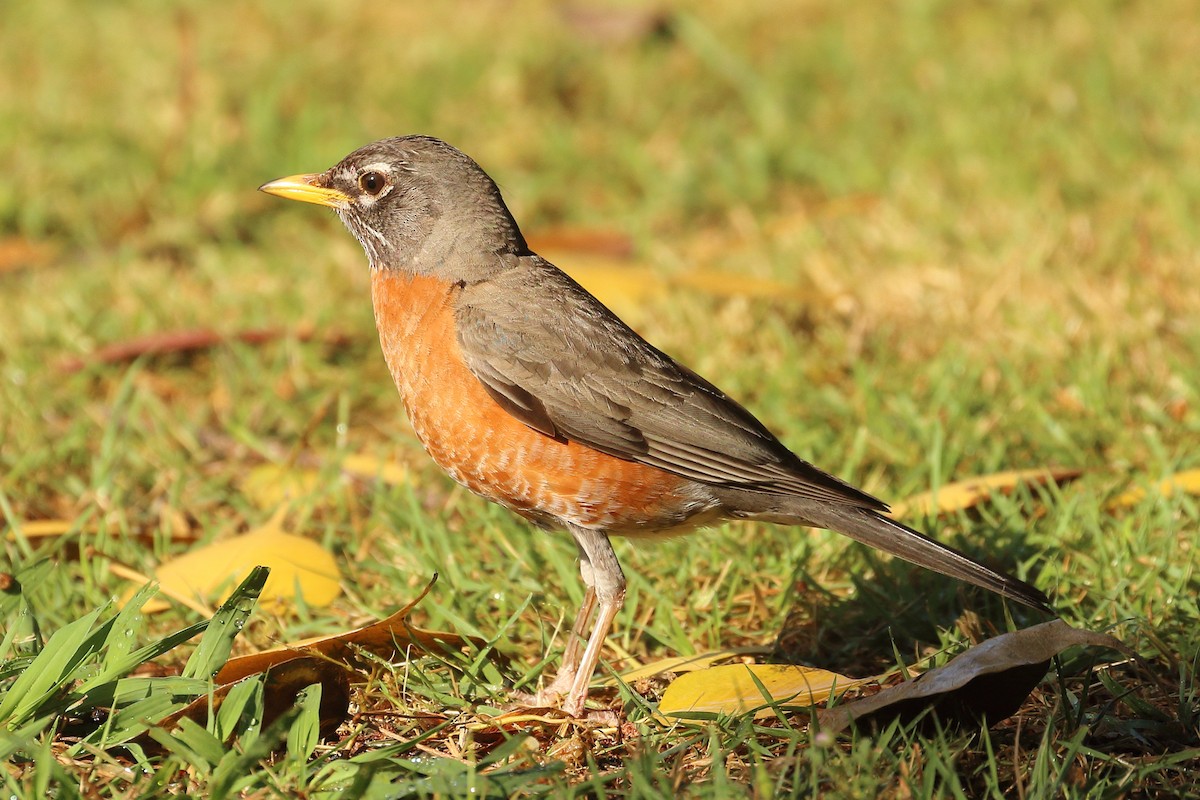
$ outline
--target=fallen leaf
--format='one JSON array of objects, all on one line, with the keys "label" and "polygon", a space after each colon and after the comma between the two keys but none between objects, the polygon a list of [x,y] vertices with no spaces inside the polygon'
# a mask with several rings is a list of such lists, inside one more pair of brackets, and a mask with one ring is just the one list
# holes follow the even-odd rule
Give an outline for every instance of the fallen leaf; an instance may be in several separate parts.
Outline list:
[{"label": "fallen leaf", "polygon": [[377,480],[383,483],[396,486],[407,483],[409,479],[409,471],[405,465],[380,459],[373,456],[362,454],[351,454],[344,457],[341,464],[341,470],[348,475],[365,480]]},{"label": "fallen leaf", "polygon": [[626,235],[617,231],[589,228],[567,227],[559,227],[539,230],[527,237],[530,248],[539,253],[552,253],[565,255],[569,258],[577,254],[596,255],[622,259],[631,258],[634,252],[634,242]]},{"label": "fallen leaf", "polygon": [[637,268],[624,264],[613,264],[601,259],[587,258],[583,259],[575,258],[566,270],[570,276],[607,306],[622,314],[630,313],[636,310],[652,297],[665,296],[668,289],[667,283],[648,268]]},{"label": "fallen leaf", "polygon": [[47,538],[60,536],[75,530],[75,522],[68,520],[25,520],[9,526],[6,532],[7,537],[10,541],[15,539],[19,530],[21,536],[27,539]]},{"label": "fallen leaf", "polygon": [[[22,520],[13,522],[5,530],[5,536],[10,541],[15,541],[19,535],[26,540],[44,539],[72,535],[98,535],[98,527],[94,520],[44,519],[46,520]],[[186,520],[180,525],[172,526],[170,538],[176,541],[186,541],[194,538],[187,528]],[[136,531],[132,534],[140,538],[159,538],[162,534],[163,528],[155,528],[153,532],[149,530]],[[160,509],[160,517],[175,512],[175,509]]]},{"label": "fallen leaf", "polygon": [[909,721],[930,710],[943,723],[975,723],[984,718],[991,725],[1011,716],[1045,675],[1051,659],[1069,647],[1083,645],[1127,651],[1119,640],[1107,635],[1073,628],[1059,619],[1036,626],[991,638],[957,656],[945,665],[871,696],[818,711],[817,718],[822,729],[837,732],[850,726],[883,725],[895,718]]},{"label": "fallen leaf", "polygon": [[0,274],[12,272],[31,267],[41,267],[51,262],[57,253],[56,248],[47,243],[34,241],[18,236],[0,238]]},{"label": "fallen leaf", "polygon": [[567,4],[559,10],[566,22],[579,37],[601,44],[619,45],[651,38],[668,38],[672,32],[672,16],[665,10],[654,8],[614,8],[602,6],[593,7],[581,4]]},{"label": "fallen leaf", "polygon": [[629,670],[617,676],[609,676],[603,682],[610,685],[616,684],[619,680],[627,684],[668,672],[680,674],[708,668],[717,662],[745,655],[755,655],[770,652],[771,648],[765,647],[744,647],[690,656],[680,656],[661,659]]},{"label": "fallen leaf", "polygon": [[[207,603],[227,595],[241,577],[255,566],[268,566],[272,571],[259,599],[262,608],[280,614],[300,592],[309,606],[326,606],[340,594],[340,573],[334,557],[312,540],[289,533],[282,528],[284,512],[282,507],[272,518],[257,529],[234,537],[223,539],[160,564],[153,577],[159,582],[162,594],[189,605],[197,601]],[[143,613],[154,613],[170,607],[165,601],[154,599],[143,607]],[[122,599],[128,600],[135,590],[131,589]]]},{"label": "fallen leaf", "polygon": [[[212,348],[226,342],[234,341],[254,345],[262,344],[291,335],[301,341],[308,341],[317,337],[313,329],[303,328],[292,331],[278,328],[268,328],[243,331],[225,334],[209,329],[191,329],[159,332],[107,345],[85,356],[66,358],[57,365],[60,372],[70,373],[78,371],[89,365],[125,363],[144,356],[191,352]],[[348,335],[337,333],[325,333],[321,338],[326,344],[342,346],[351,339]]]},{"label": "fallen leaf", "polygon": [[[264,463],[251,468],[240,482],[241,491],[259,509],[277,508],[285,503],[314,493],[320,485],[321,475],[320,469],[315,466],[301,466],[297,464]],[[400,485],[408,481],[409,473],[404,465],[363,454],[351,454],[343,457],[339,466],[340,472],[345,476],[359,482],[370,482],[377,481],[391,485]],[[304,464],[319,464],[325,459],[306,453],[302,460]]]},{"label": "fallen leaf", "polygon": [[248,470],[239,482],[241,491],[258,509],[279,508],[288,502],[314,493],[319,484],[320,474],[318,470],[274,463],[262,463]]},{"label": "fallen leaf", "polygon": [[666,688],[658,707],[660,713],[673,716],[701,713],[732,715],[754,711],[757,717],[775,714],[769,704],[791,707],[809,707],[825,701],[836,691],[840,692],[865,682],[816,668],[773,664],[761,665],[731,664],[686,673],[675,680]]},{"label": "fallen leaf", "polygon": [[428,593],[436,581],[435,576],[416,598],[389,617],[361,628],[339,634],[302,640],[279,647],[230,659],[217,674],[216,681],[223,683],[230,682],[279,664],[308,655],[316,655],[341,663],[353,663],[357,649],[365,650],[389,661],[396,660],[409,648],[414,646],[426,651],[435,652],[462,648],[469,642],[480,648],[486,646],[483,640],[447,632],[428,631],[411,626],[407,620],[408,615]]},{"label": "fallen leaf", "polygon": [[665,295],[669,292],[681,289],[697,291],[721,298],[744,297],[753,299],[806,300],[806,295],[794,285],[775,280],[753,277],[741,274],[700,270],[689,270],[670,275],[659,274],[651,266],[632,262],[633,245],[628,239],[612,232],[568,229],[545,231],[529,240],[532,246],[545,257],[565,270],[577,281],[608,306],[621,310],[628,310],[651,298]]},{"label": "fallen leaf", "polygon": [[[1200,468],[1177,473],[1159,482],[1152,487],[1151,491],[1162,497],[1170,497],[1177,492],[1195,495],[1200,495]],[[1111,510],[1135,506],[1147,497],[1147,491],[1142,487],[1134,487],[1124,492],[1109,503],[1107,507]]]},{"label": "fallen leaf", "polygon": [[[259,726],[264,729],[294,704],[300,691],[308,686],[319,683],[322,687],[319,718],[322,736],[329,736],[346,719],[349,705],[349,674],[345,668],[328,660],[312,656],[296,658],[267,669],[263,686],[264,698],[263,715]],[[158,721],[155,727],[172,730],[186,717],[204,727],[210,715],[215,715],[237,681],[233,680],[222,683],[218,672],[217,681],[218,685],[211,694],[202,695],[181,709]],[[151,739],[144,733],[139,742],[144,745]]]},{"label": "fallen leaf", "polygon": [[[109,572],[122,579],[132,581],[135,585],[123,595],[119,602],[122,606],[132,599],[138,588],[154,582],[154,578],[114,561],[110,561],[108,565]],[[215,611],[208,603],[186,594],[172,596],[173,600],[203,616],[212,617]],[[159,600],[153,599],[143,605],[143,613],[156,613],[169,607],[169,605]]]},{"label": "fallen leaf", "polygon": [[798,287],[782,282],[736,274],[694,270],[668,276],[657,274],[650,267],[596,258],[574,258],[566,269],[571,276],[605,304],[621,312],[635,309],[652,299],[664,297],[680,290],[697,291],[716,297],[725,298],[739,297],[788,301],[804,301],[807,295]]},{"label": "fallen leaf", "polygon": [[917,494],[894,505],[889,516],[900,518],[912,516],[926,517],[968,509],[990,498],[993,494],[1010,492],[1019,485],[1038,485],[1052,482],[1061,483],[1078,477],[1084,470],[1072,468],[1039,468],[1023,470],[1006,471],[947,484],[934,491]]}]

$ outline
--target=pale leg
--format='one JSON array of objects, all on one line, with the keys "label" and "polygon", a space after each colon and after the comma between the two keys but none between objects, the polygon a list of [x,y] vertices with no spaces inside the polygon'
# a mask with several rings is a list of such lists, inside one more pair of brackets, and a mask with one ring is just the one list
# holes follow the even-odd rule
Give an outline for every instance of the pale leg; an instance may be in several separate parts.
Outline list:
[{"label": "pale leg", "polygon": [[[603,532],[571,526],[570,530],[581,552],[581,575],[588,588],[583,607],[574,627],[571,641],[564,656],[563,669],[567,670],[573,667],[573,676],[564,671],[558,678],[569,679],[574,677],[562,709],[575,717],[581,714],[587,699],[589,686],[598,662],[602,646],[614,619],[623,604],[626,586],[625,578],[607,535]],[[570,663],[577,657],[579,642],[592,606],[596,602],[599,607],[599,612],[586,648],[577,664]]]},{"label": "pale leg", "polygon": [[538,695],[545,700],[552,701],[567,694],[574,684],[580,661],[589,620],[596,604],[596,593],[594,587],[589,584],[586,589],[582,604],[568,635],[568,641],[560,665],[553,682]]}]

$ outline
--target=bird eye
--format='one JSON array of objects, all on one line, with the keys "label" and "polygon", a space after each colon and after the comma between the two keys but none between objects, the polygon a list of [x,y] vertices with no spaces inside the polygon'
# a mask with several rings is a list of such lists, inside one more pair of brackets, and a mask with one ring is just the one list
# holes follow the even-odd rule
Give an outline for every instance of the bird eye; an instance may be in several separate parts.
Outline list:
[{"label": "bird eye", "polygon": [[359,184],[362,190],[368,194],[373,196],[377,195],[382,191],[386,184],[386,180],[383,174],[373,171],[362,174],[359,178]]}]

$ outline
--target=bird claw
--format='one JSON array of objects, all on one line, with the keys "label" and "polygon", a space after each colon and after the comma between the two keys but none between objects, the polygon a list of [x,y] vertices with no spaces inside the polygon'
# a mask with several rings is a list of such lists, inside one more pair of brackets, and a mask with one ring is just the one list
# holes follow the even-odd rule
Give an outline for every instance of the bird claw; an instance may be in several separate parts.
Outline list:
[{"label": "bird claw", "polygon": [[610,709],[586,709],[587,694],[572,696],[570,689],[574,681],[574,675],[568,672],[559,674],[549,685],[534,693],[519,692],[515,693],[512,708],[524,710],[543,709],[557,710],[575,720],[604,725],[618,725],[619,721],[617,714]]},{"label": "bird claw", "polygon": [[608,708],[592,708],[580,707],[573,709],[568,707],[561,694],[549,695],[544,691],[534,693],[525,693],[519,692],[514,695],[514,700],[505,707],[505,716],[513,714],[525,714],[546,717],[543,722],[550,722],[549,717],[561,715],[561,722],[579,724],[589,727],[618,727],[622,724],[618,712]]}]

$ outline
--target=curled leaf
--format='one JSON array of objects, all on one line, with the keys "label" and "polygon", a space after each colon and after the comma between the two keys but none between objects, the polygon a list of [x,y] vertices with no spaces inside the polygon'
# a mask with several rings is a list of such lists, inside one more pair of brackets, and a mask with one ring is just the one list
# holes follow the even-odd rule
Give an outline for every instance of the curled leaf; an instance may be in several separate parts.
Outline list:
[{"label": "curled leaf", "polygon": [[1059,619],[1029,628],[1000,635],[969,649],[943,666],[871,696],[819,711],[818,722],[823,729],[838,732],[852,725],[882,725],[895,718],[911,720],[930,710],[942,722],[967,723],[986,719],[988,724],[994,724],[1012,715],[1045,674],[1051,659],[1069,647],[1081,645],[1125,650],[1124,645],[1111,636],[1073,628]]},{"label": "curled leaf", "polygon": [[[313,684],[320,684],[322,688],[319,714],[321,735],[329,735],[346,719],[349,703],[349,680],[347,670],[334,662],[314,657],[300,657],[267,669],[263,681],[263,714],[260,725],[264,729],[294,704],[301,690]],[[158,721],[156,727],[172,730],[186,718],[204,727],[209,716],[218,712],[236,681],[230,681],[218,685],[211,694],[204,694],[181,709]],[[141,743],[146,744],[150,737],[144,735]]]},{"label": "curled leaf", "polygon": [[217,674],[216,679],[223,683],[233,681],[284,662],[309,655],[321,656],[339,663],[352,663],[358,649],[363,649],[390,661],[398,659],[409,647],[415,646],[427,651],[438,652],[447,648],[458,649],[471,642],[478,647],[486,646],[483,641],[473,637],[464,637],[453,633],[423,630],[409,625],[407,616],[428,593],[436,580],[436,574],[419,596],[389,617],[358,629],[335,635],[312,638],[292,643],[276,648],[231,659]]}]

